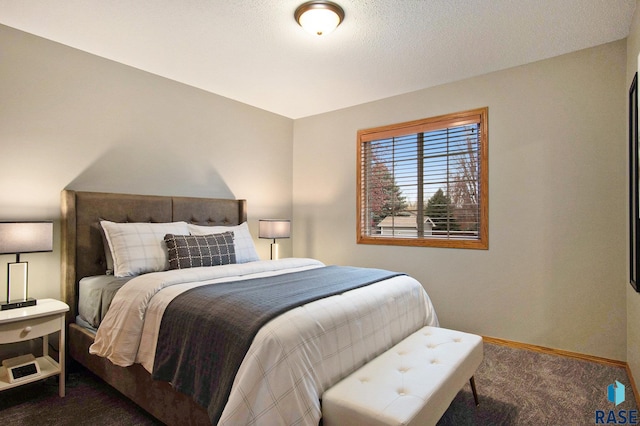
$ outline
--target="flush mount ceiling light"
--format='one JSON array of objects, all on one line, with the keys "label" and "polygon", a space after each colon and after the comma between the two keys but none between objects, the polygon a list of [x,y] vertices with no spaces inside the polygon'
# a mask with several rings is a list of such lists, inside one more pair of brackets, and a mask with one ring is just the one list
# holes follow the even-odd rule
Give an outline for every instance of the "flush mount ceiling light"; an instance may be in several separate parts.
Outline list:
[{"label": "flush mount ceiling light", "polygon": [[299,25],[311,34],[322,35],[330,33],[341,23],[345,16],[344,11],[338,4],[328,1],[317,0],[319,1],[309,1],[299,6],[295,11],[294,16]]}]

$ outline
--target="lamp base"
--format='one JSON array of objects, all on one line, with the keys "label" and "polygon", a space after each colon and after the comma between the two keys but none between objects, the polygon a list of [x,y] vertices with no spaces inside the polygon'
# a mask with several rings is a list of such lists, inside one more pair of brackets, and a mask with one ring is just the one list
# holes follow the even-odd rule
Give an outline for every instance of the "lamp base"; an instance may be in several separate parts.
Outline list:
[{"label": "lamp base", "polygon": [[279,259],[279,244],[274,241],[275,242],[271,244],[271,260],[275,260]]},{"label": "lamp base", "polygon": [[20,308],[37,305],[37,300],[32,298],[28,298],[23,300],[14,300],[6,302],[0,304],[0,311]]}]

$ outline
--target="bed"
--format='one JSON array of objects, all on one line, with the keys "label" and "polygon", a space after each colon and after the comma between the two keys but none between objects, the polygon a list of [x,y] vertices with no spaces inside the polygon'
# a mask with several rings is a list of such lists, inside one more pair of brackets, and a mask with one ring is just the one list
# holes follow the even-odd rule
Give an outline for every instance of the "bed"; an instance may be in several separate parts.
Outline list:
[{"label": "bed", "polygon": [[[240,253],[230,264],[211,267],[199,267],[148,273],[133,273],[128,281],[107,284],[113,303],[107,311],[102,305],[95,309],[91,318],[79,314],[84,308],[79,305],[81,280],[84,293],[113,267],[109,258],[109,246],[105,247],[105,224],[137,224],[148,223],[157,224],[188,223],[191,229],[235,229],[247,223],[246,200],[235,200],[84,192],[65,190],[62,194],[62,264],[63,298],[70,305],[68,339],[69,355],[165,424],[211,424],[213,419],[221,424],[318,424],[321,416],[320,400],[323,391],[385,350],[424,325],[437,325],[437,318],[428,296],[417,281],[405,275],[386,276],[365,285],[300,305],[270,319],[257,332],[232,381],[228,397],[216,416],[189,395],[175,390],[169,382],[152,378],[152,374],[159,375],[154,358],[166,345],[156,344],[163,316],[185,294],[212,288],[223,288],[222,283],[247,285],[276,278],[282,281],[328,271],[333,267],[311,259],[285,259],[277,261],[262,261]],[[140,331],[133,349],[119,349],[117,338],[107,342],[115,333],[108,328],[121,322],[122,307],[137,311],[137,297],[149,311],[133,319],[133,328]],[[143,289],[153,289],[150,295],[136,296]],[[235,249],[240,250],[236,231]],[[333,272],[344,274],[345,268]]]}]

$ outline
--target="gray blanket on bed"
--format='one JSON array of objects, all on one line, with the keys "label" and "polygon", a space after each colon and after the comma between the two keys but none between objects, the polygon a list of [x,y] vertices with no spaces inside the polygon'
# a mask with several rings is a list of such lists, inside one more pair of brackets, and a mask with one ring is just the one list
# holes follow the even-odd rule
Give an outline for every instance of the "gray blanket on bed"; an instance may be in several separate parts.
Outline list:
[{"label": "gray blanket on bed", "polygon": [[213,424],[217,423],[230,393],[233,381],[243,359],[259,329],[270,320],[288,310],[319,299],[371,284],[401,274],[378,269],[332,266],[269,277],[207,285],[190,290],[178,296],[168,305],[161,321],[153,371],[153,378],[171,382],[174,388],[193,397],[198,403],[207,408]]}]

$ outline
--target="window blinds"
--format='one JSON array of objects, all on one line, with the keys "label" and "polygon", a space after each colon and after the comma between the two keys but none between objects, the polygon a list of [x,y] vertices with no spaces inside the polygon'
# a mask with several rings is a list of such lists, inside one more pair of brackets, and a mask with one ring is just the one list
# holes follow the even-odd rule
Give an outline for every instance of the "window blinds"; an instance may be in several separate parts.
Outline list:
[{"label": "window blinds", "polygon": [[377,131],[360,133],[359,177],[360,235],[371,238],[414,239],[479,240],[482,216],[481,208],[483,149],[481,114],[438,121],[416,122],[404,127],[388,127]]}]

